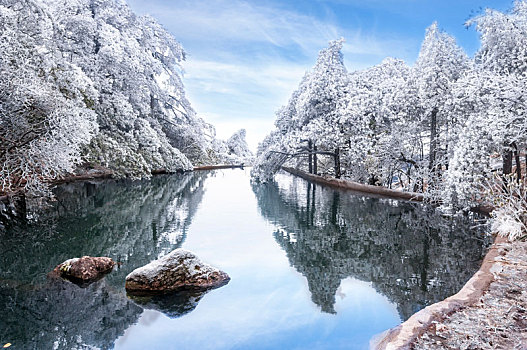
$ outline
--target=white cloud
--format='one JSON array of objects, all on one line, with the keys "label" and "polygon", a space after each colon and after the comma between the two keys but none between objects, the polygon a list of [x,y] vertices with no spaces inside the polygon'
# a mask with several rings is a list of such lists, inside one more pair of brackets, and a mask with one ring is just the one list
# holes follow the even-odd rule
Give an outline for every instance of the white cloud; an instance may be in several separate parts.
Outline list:
[{"label": "white cloud", "polygon": [[218,92],[231,92],[230,85],[237,84],[247,82],[254,84],[259,88],[271,88],[290,89],[293,85],[297,85],[300,78],[304,75],[306,68],[304,65],[285,62],[277,64],[276,62],[268,65],[258,65],[226,63],[211,61],[193,60],[185,63],[185,80],[198,80],[204,82],[220,80],[225,82],[225,87],[221,88]]},{"label": "white cloud", "polygon": [[273,129],[274,113],[281,105],[286,103],[291,93],[295,89],[307,68],[303,65],[287,62],[280,64],[275,63],[268,65],[232,64],[209,61],[196,61],[188,61],[185,65],[186,74],[185,81],[190,99],[199,115],[215,126],[217,130],[218,137],[225,139],[241,128],[245,128],[247,132],[247,141],[252,150],[256,150],[257,144]]},{"label": "white cloud", "polygon": [[385,56],[394,56],[405,59],[409,56],[404,47],[412,47],[403,40],[363,33],[359,28],[342,28],[335,24],[334,16],[330,13],[318,18],[293,11],[284,7],[271,7],[240,0],[179,0],[175,3],[161,0],[127,0],[134,10],[140,13],[148,13],[161,22],[185,47],[189,55],[185,68],[185,84],[189,98],[199,115],[217,127],[219,137],[226,137],[242,127],[247,129],[249,146],[255,151],[258,142],[271,130],[277,109],[286,102],[306,71],[315,63],[318,51],[325,47],[329,40],[345,37],[347,41],[344,50],[348,69],[354,70],[380,63]]},{"label": "white cloud", "polygon": [[390,38],[381,38],[371,34],[364,33],[359,27],[353,28],[353,19],[348,29],[340,27],[334,23],[333,17],[330,13],[322,19],[295,12],[285,8],[256,5],[247,1],[237,0],[180,0],[175,6],[172,2],[136,0],[126,1],[135,9],[142,13],[149,13],[160,21],[187,47],[193,47],[195,43],[208,43],[207,47],[202,47],[199,52],[191,51],[190,56],[198,56],[202,60],[205,56],[201,53],[214,53],[226,60],[238,58],[249,52],[255,54],[250,47],[245,53],[242,47],[239,52],[229,51],[233,46],[248,45],[265,45],[271,52],[255,50],[258,57],[242,57],[242,60],[253,58],[257,60],[278,54],[275,49],[285,48],[300,49],[307,58],[311,58],[330,41],[344,36],[348,41],[347,53],[389,56],[400,56],[402,40]]},{"label": "white cloud", "polygon": [[136,0],[127,0],[132,7],[151,14],[158,19],[174,33],[177,38],[184,38],[188,41],[193,40],[202,42],[210,40],[214,41],[245,42],[271,44],[272,46],[283,47],[295,45],[309,50],[313,42],[320,43],[338,37],[338,30],[333,24],[322,22],[312,17],[279,8],[261,6],[238,0],[188,0],[178,1],[176,6],[168,2],[163,2]]}]

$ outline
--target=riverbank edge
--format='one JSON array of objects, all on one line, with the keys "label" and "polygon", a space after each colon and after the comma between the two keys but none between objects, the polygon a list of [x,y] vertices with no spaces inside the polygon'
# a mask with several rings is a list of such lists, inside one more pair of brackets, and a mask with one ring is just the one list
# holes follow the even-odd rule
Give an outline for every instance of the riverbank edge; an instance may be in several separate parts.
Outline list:
[{"label": "riverbank edge", "polygon": [[[411,349],[415,341],[424,334],[435,323],[440,323],[448,317],[464,308],[476,304],[489,289],[491,284],[496,280],[493,271],[499,270],[499,265],[507,262],[503,260],[498,260],[499,257],[503,259],[503,247],[511,242],[506,238],[497,236],[483,259],[480,269],[475,273],[459,292],[443,300],[429,306],[411,316],[407,321],[374,337],[369,345],[371,350],[398,350]],[[281,167],[284,171],[307,180],[332,187],[341,188],[365,194],[372,194],[384,197],[414,201],[423,201],[423,195],[387,189],[382,187],[361,184],[350,181],[309,174],[293,168]],[[482,207],[474,209],[488,214],[493,208]]]},{"label": "riverbank edge", "polygon": [[[6,194],[0,194],[0,228],[6,225],[10,222],[21,218],[25,215],[26,207],[26,199],[24,189],[20,189]],[[51,187],[70,183],[94,180],[106,180],[115,179],[115,172],[110,169],[103,167],[97,167],[78,174],[71,174],[58,179],[53,180],[48,183]],[[220,169],[242,169],[247,166],[243,164],[219,164],[193,167],[189,172],[196,171],[215,170]],[[156,169],[151,172],[152,176],[167,174],[174,174],[186,171],[169,172],[164,169]]]},{"label": "riverbank edge", "polygon": [[302,178],[306,180],[325,185],[338,188],[345,189],[369,195],[373,195],[395,199],[419,202],[424,201],[424,195],[417,193],[400,191],[386,188],[381,186],[375,186],[363,184],[347,180],[321,176],[307,173],[303,171],[288,167],[282,167],[283,170],[291,174]]},{"label": "riverbank edge", "polygon": [[[68,183],[92,180],[107,179],[113,179],[115,174],[111,169],[106,168],[102,168],[94,172],[90,172],[74,175],[69,175],[62,178],[51,181],[49,185],[55,186]],[[245,168],[245,164],[235,164],[231,165],[227,164],[221,164],[219,165],[210,165],[193,167],[192,171],[202,171],[207,170]],[[12,197],[17,196],[22,194],[23,190],[18,190],[13,192],[2,195],[0,195],[0,201],[5,201]],[[163,169],[156,169],[151,172],[151,176],[166,174],[175,174],[179,172],[170,172]]]},{"label": "riverbank edge", "polygon": [[194,167],[193,170],[194,171],[213,170],[222,169],[237,169],[235,168],[243,169],[244,167],[248,167],[243,164],[230,165],[228,164],[221,164],[219,165],[214,165],[202,166]]},{"label": "riverbank edge", "polygon": [[504,262],[495,258],[502,256],[501,247],[510,241],[506,238],[498,236],[489,249],[484,259],[480,268],[463,287],[459,292],[443,300],[429,306],[419,311],[413,315],[406,321],[398,326],[388,330],[373,338],[369,349],[382,350],[396,350],[411,349],[412,345],[420,336],[424,334],[433,323],[442,321],[450,315],[458,311],[463,308],[470,306],[476,303],[490,287],[491,283],[495,281],[495,277],[493,273],[499,264]]}]

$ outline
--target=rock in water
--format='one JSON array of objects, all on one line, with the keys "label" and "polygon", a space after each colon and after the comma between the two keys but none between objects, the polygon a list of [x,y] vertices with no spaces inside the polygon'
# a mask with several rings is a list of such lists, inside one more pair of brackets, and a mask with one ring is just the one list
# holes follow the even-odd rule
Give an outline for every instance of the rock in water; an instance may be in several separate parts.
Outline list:
[{"label": "rock in water", "polygon": [[52,274],[71,280],[72,282],[84,284],[98,280],[111,271],[115,265],[115,263],[111,258],[105,257],[96,257],[84,256],[80,258],[75,258],[67,260],[60,264],[53,270]]},{"label": "rock in water", "polygon": [[182,249],[176,249],[167,255],[144,266],[136,269],[127,276],[125,287],[128,292],[132,294],[157,294],[185,290],[203,290],[216,288],[228,283],[230,277],[224,272],[209,265],[202,262],[199,258],[189,251]]}]

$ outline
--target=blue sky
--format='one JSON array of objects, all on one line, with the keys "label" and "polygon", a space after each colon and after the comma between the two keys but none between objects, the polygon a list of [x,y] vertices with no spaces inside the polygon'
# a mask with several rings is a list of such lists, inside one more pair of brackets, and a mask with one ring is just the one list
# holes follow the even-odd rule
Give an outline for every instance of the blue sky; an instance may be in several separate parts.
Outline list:
[{"label": "blue sky", "polygon": [[425,30],[433,21],[438,21],[440,27],[455,37],[470,56],[479,48],[478,35],[473,28],[466,29],[464,24],[467,19],[487,8],[506,10],[512,6],[512,0],[326,0],[256,1],[234,0],[125,0],[137,14],[151,14],[182,43],[188,54],[184,78],[187,94],[195,110],[207,121],[216,126],[218,137],[227,138],[238,129],[246,128],[249,146],[255,150],[258,142],[272,129],[276,110],[284,105],[306,71],[314,65],[319,50],[325,47],[328,41],[343,37],[347,40],[343,50],[348,71],[365,68],[379,63],[387,56],[399,58],[411,64],[416,60]]}]

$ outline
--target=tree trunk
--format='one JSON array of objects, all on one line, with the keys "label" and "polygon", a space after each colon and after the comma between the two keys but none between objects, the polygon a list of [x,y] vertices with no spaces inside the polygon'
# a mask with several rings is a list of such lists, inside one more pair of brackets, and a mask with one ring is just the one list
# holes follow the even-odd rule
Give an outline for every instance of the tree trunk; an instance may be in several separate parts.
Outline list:
[{"label": "tree trunk", "polygon": [[306,221],[308,224],[309,225],[310,216],[311,206],[311,182],[308,182],[307,190],[306,203]]},{"label": "tree trunk", "polygon": [[435,172],[436,164],[435,165],[436,160],[437,144],[437,109],[434,109],[431,114],[430,135],[430,140],[429,163],[429,169],[433,172]]},{"label": "tree trunk", "polygon": [[311,208],[311,214],[310,221],[312,227],[314,224],[315,213],[316,207],[316,186],[317,185],[313,184],[312,189],[312,196],[311,201],[312,199]]},{"label": "tree trunk", "polygon": [[340,200],[340,195],[339,191],[334,191],[333,193],[333,197],[331,209],[331,223],[333,224],[337,224],[338,212]]},{"label": "tree trunk", "polygon": [[318,168],[317,153],[316,155],[317,149],[317,147],[314,143],[313,148],[314,151],[313,156],[313,174],[318,175]]},{"label": "tree trunk", "polygon": [[335,177],[338,178],[336,179],[341,178],[341,174],[340,155],[340,149],[337,147],[335,150],[335,154],[334,158],[335,162]]},{"label": "tree trunk", "polygon": [[152,118],[154,117],[155,105],[155,98],[153,94],[150,94],[150,114]]},{"label": "tree trunk", "polygon": [[519,153],[516,143],[513,143],[514,151],[514,158],[515,158],[517,182],[519,183],[522,175],[521,172],[521,165]]},{"label": "tree trunk", "polygon": [[511,144],[507,145],[509,149],[504,150],[503,153],[502,157],[503,161],[503,175],[507,175],[512,173],[512,169],[513,153],[511,149],[510,151],[510,145]]},{"label": "tree trunk", "polygon": [[312,174],[313,174],[313,163],[312,146],[312,142],[310,139],[308,142],[308,149],[309,153],[308,157],[309,169],[309,173]]},{"label": "tree trunk", "polygon": [[513,153],[511,149],[511,144],[506,143],[502,154],[503,166],[503,172],[502,176],[503,186],[502,191],[503,189],[504,193],[509,193],[508,188],[508,180],[506,176],[512,173]]}]

